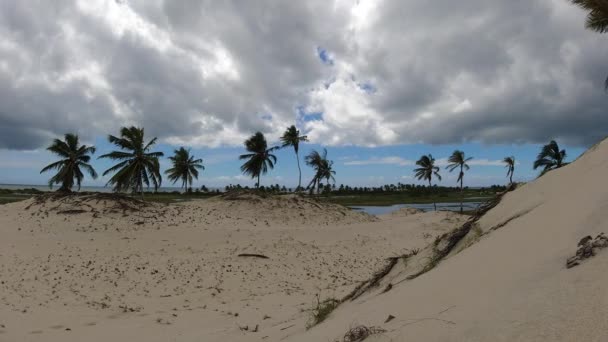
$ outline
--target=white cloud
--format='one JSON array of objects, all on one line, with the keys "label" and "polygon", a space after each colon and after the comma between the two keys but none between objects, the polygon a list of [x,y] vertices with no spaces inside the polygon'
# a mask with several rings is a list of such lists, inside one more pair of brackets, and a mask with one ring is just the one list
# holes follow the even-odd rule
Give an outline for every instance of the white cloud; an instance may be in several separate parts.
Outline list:
[{"label": "white cloud", "polygon": [[351,160],[343,163],[346,165],[351,166],[364,165],[391,165],[406,166],[410,166],[415,165],[415,161],[404,159],[400,157],[394,156],[390,156],[388,157],[379,158],[375,158],[364,160]]},{"label": "white cloud", "polygon": [[[275,141],[286,127],[296,121],[315,143],[327,145],[354,145],[373,146],[407,143],[460,143],[467,140],[494,143],[544,142],[553,137],[569,144],[589,144],[604,136],[608,126],[602,82],[608,70],[605,63],[608,47],[603,36],[584,30],[585,13],[566,1],[440,0],[435,1],[395,0],[276,1],[264,0],[252,2],[148,1],[59,0],[51,2],[26,0],[0,2],[0,148],[33,149],[45,145],[49,139],[71,130],[88,139],[116,131],[122,125],[139,124],[168,143],[215,147],[240,144],[248,135],[260,129]],[[301,111],[322,113],[319,120],[306,121]],[[321,48],[333,63],[323,63],[318,56]]]}]

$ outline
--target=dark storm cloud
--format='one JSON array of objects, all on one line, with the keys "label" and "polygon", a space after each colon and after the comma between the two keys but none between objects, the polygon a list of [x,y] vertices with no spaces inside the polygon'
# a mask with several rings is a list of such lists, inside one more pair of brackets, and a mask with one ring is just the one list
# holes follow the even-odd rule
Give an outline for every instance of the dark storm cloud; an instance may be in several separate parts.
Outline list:
[{"label": "dark storm cloud", "polygon": [[[608,97],[602,90],[603,77],[608,71],[608,37],[583,30],[584,13],[566,1],[537,0],[529,1],[470,0],[456,1],[250,1],[246,2],[188,1],[52,1],[0,1],[0,148],[33,149],[45,145],[50,138],[73,130],[88,139],[116,131],[122,125],[137,124],[168,142],[213,146],[239,143],[256,129],[275,137],[297,118],[298,107],[309,113],[323,113],[323,119],[301,123],[311,138],[320,143],[374,145],[417,142],[440,143],[479,141],[490,143],[539,142],[558,137],[572,144],[588,145],[607,134],[608,122],[604,113]],[[319,51],[333,63],[321,61]],[[372,86],[375,91],[366,91],[361,84]]]}]

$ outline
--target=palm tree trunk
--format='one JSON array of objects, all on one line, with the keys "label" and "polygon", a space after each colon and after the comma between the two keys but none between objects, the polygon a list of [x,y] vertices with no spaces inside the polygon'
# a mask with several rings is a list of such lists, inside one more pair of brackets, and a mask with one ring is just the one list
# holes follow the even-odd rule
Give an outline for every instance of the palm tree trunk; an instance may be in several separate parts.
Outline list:
[{"label": "palm tree trunk", "polygon": [[[429,189],[431,193],[431,197],[433,195],[432,192],[431,180],[429,178]],[[436,202],[434,198],[434,210],[437,211]]]},{"label": "palm tree trunk", "polygon": [[299,161],[299,157],[298,152],[296,152],[297,166],[298,166],[299,174],[299,181],[297,190],[299,190],[301,187],[301,170]]},{"label": "palm tree trunk", "polygon": [[141,200],[144,201],[143,183],[143,176],[142,178],[140,174],[139,184],[141,196]]},{"label": "palm tree trunk", "polygon": [[260,186],[260,174],[258,174],[257,181],[257,188],[261,187]]},{"label": "palm tree trunk", "polygon": [[461,171],[460,184],[461,202],[461,211],[460,209],[461,215],[463,212],[463,176],[464,178],[463,169],[463,165],[460,166]]}]

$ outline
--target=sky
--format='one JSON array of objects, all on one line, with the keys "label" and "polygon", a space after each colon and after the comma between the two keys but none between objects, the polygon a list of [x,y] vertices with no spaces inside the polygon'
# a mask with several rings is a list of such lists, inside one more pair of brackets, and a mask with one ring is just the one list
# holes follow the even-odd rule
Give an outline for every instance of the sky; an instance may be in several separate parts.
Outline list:
[{"label": "sky", "polygon": [[[500,160],[513,154],[518,161],[514,180],[527,181],[539,174],[530,167],[541,146],[554,138],[566,150],[571,161],[608,133],[608,117],[605,113],[608,97],[602,86],[608,71],[608,36],[584,29],[585,12],[565,0],[432,0],[237,1],[173,0],[92,0],[22,1],[0,0],[0,183],[45,184],[49,176],[38,171],[54,159],[45,149],[52,140],[70,131],[79,135],[83,143],[97,145],[99,155],[114,149],[105,138],[127,125],[145,127],[147,137],[159,137],[157,149],[169,156],[176,147],[187,146],[207,166],[195,186],[253,185],[253,181],[240,174],[238,155],[244,152],[242,142],[255,131],[262,131],[273,145],[288,125],[295,124],[311,141],[302,146],[302,154],[326,148],[337,172],[337,183],[357,186],[393,183],[418,183],[412,177],[413,163],[423,154],[431,153],[443,167],[448,156],[457,148],[474,158],[464,181],[472,187],[506,183],[506,170]],[[296,185],[297,171],[293,150],[279,150],[277,167],[262,179],[262,184]],[[457,176],[444,169],[442,185],[455,185]],[[100,172],[112,165],[95,159],[93,165]],[[108,177],[85,181],[85,185],[104,185]],[[312,171],[303,165],[304,183],[312,177]],[[163,171],[169,165],[166,157],[160,161]]]}]

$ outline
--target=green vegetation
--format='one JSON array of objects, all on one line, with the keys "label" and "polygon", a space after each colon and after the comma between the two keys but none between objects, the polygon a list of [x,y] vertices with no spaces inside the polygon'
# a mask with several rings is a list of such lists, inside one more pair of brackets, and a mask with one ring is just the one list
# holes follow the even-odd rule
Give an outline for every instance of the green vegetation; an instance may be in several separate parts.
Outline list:
[{"label": "green vegetation", "polygon": [[568,164],[564,162],[567,155],[565,150],[560,150],[558,144],[553,140],[548,144],[543,146],[535,161],[533,167],[535,171],[538,167],[542,167],[543,169],[540,175],[542,176],[549,171],[555,169],[559,168]]},{"label": "green vegetation", "polygon": [[[600,33],[604,33],[608,32],[608,3],[604,0],[569,0],[574,4],[589,12],[586,21],[586,28]],[[608,90],[608,77],[604,84],[605,89]]]},{"label": "green vegetation", "polygon": [[470,168],[467,162],[471,160],[473,157],[465,158],[465,153],[459,150],[455,150],[448,160],[449,164],[446,168],[452,173],[455,169],[460,168],[459,176],[458,177],[457,182],[460,182],[461,200],[461,212],[463,212],[463,188],[464,170],[469,170]]},{"label": "green vegetation", "polygon": [[466,188],[461,192],[458,190],[454,191],[453,188],[441,188],[437,187],[434,192],[419,193],[415,192],[375,192],[351,194],[335,194],[333,193],[319,196],[319,199],[330,202],[347,206],[385,206],[408,203],[409,204],[445,203],[474,202],[482,202],[492,198],[501,187],[477,189],[470,189]]},{"label": "green vegetation", "polygon": [[249,153],[240,155],[238,159],[247,161],[241,166],[241,170],[245,175],[250,175],[252,179],[257,177],[256,187],[260,187],[260,175],[266,174],[269,169],[273,169],[277,159],[276,157],[272,152],[279,148],[275,147],[268,148],[267,142],[265,137],[261,132],[257,132],[244,142],[245,148]]},{"label": "green vegetation", "polygon": [[327,159],[327,151],[325,148],[322,155],[317,150],[312,150],[311,153],[306,156],[305,159],[307,165],[312,167],[315,171],[315,175],[307,187],[307,189],[310,188],[312,193],[316,184],[317,194],[320,190],[320,185],[321,180],[325,179],[329,183],[330,180],[335,183],[335,177],[334,179],[335,172],[332,168],[334,162]]},{"label": "green vegetation", "polygon": [[115,172],[107,184],[112,185],[115,191],[120,192],[130,190],[136,193],[140,193],[142,201],[144,197],[144,183],[149,189],[151,180],[155,190],[160,187],[162,180],[160,171],[159,157],[165,155],[161,152],[149,152],[150,148],[156,143],[157,137],[154,138],[145,145],[144,129],[131,126],[130,128],[122,127],[120,133],[120,138],[112,135],[108,137],[109,142],[114,144],[119,147],[122,151],[115,151],[101,156],[98,158],[106,158],[120,162],[107,170],[103,174],[104,176],[110,173]]},{"label": "green vegetation", "polygon": [[309,329],[316,325],[321,323],[339,306],[340,302],[339,300],[332,298],[327,299],[321,302],[318,294],[317,296],[317,302],[316,306],[312,310],[312,315],[310,320],[307,324],[306,328]]},{"label": "green vegetation", "polygon": [[[415,164],[421,167],[414,169],[415,177],[419,180],[427,180],[430,188],[432,188],[432,178],[434,174],[440,182],[441,181],[441,177],[439,173],[439,167],[434,166],[435,160],[430,153],[427,155],[423,155]],[[436,203],[434,200],[434,207],[436,211]]]},{"label": "green vegetation", "polygon": [[516,164],[515,157],[513,156],[509,157],[505,157],[503,160],[503,161],[506,165],[504,166],[507,167],[508,171],[507,172],[507,176],[509,179],[509,184],[513,184],[513,182],[512,178],[514,173],[515,167],[515,162]]},{"label": "green vegetation", "polygon": [[288,127],[281,138],[283,148],[293,146],[296,157],[299,174],[298,182],[298,186],[295,190],[301,190],[301,172],[299,156],[299,146],[300,142],[304,142],[308,141],[307,136],[301,136],[299,130],[293,125]]},{"label": "green vegetation", "polygon": [[97,179],[97,173],[89,163],[90,159],[90,154],[95,154],[95,147],[92,146],[80,145],[78,136],[73,134],[65,134],[64,141],[58,139],[54,139],[52,144],[46,149],[63,159],[46,166],[39,172],[42,173],[55,169],[59,171],[49,180],[48,185],[52,188],[53,184],[62,184],[58,191],[71,192],[75,180],[79,190],[84,176],[81,169],[86,170],[93,179]]},{"label": "green vegetation", "polygon": [[188,184],[192,185],[193,178],[198,179],[199,174],[198,170],[200,169],[204,170],[204,166],[202,165],[203,159],[194,159],[194,156],[190,156],[190,151],[185,149],[183,146],[179,150],[174,150],[174,156],[169,157],[172,163],[172,167],[164,172],[168,175],[168,179],[175,184],[178,180],[182,180],[182,186],[185,192],[192,191]]}]

